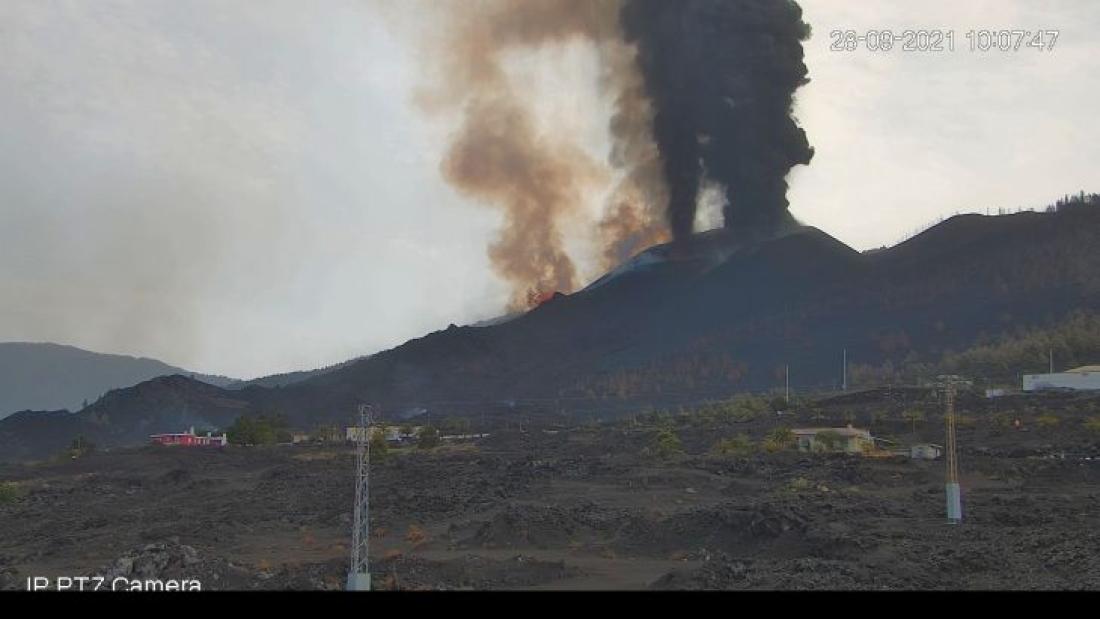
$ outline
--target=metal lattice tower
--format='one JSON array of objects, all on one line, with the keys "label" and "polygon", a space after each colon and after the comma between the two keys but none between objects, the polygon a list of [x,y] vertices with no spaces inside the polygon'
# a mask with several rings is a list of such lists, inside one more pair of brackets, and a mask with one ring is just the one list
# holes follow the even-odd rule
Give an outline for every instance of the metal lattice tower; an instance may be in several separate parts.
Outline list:
[{"label": "metal lattice tower", "polygon": [[359,427],[356,439],[357,469],[350,569],[348,574],[347,591],[369,591],[371,587],[369,567],[369,474],[370,452],[370,425],[374,412],[370,405],[362,404],[359,408]]},{"label": "metal lattice tower", "polygon": [[936,384],[944,396],[946,435],[945,447],[946,463],[946,479],[947,517],[949,524],[959,524],[962,520],[961,489],[960,491],[957,451],[957,442],[955,405],[958,387],[971,384],[968,380],[958,376],[950,375],[939,376]]}]

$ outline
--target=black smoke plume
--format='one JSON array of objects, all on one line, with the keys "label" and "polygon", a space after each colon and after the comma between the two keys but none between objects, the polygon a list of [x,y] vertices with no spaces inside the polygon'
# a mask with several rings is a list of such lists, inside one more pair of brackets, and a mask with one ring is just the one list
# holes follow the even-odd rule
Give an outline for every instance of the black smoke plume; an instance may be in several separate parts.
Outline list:
[{"label": "black smoke plume", "polygon": [[698,195],[704,179],[722,185],[728,200],[724,210],[726,227],[747,235],[768,234],[794,221],[788,210],[786,175],[795,164],[808,164],[814,154],[805,134],[791,115],[794,92],[808,81],[801,42],[810,36],[810,26],[802,21],[802,8],[788,0],[626,0],[620,17],[626,39],[637,45],[639,65],[654,109],[653,134],[659,146],[669,196],[668,219],[675,239],[685,239],[693,233]]}]

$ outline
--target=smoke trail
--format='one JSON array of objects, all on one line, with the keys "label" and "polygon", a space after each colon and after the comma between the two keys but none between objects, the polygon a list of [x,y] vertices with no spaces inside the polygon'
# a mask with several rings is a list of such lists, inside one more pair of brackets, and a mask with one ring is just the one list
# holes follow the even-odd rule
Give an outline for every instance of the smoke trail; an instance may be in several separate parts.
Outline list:
[{"label": "smoke trail", "polygon": [[[603,249],[603,267],[609,268],[652,244],[668,240],[664,214],[665,193],[659,153],[652,137],[653,114],[633,46],[624,42],[621,27],[621,0],[479,0],[446,4],[446,35],[428,55],[438,73],[430,91],[420,93],[419,101],[427,111],[460,111],[463,125],[450,145],[442,167],[444,177],[460,191],[504,211],[504,226],[489,252],[494,269],[513,285],[512,306],[515,310],[556,291],[571,292],[578,287],[577,269],[563,247],[562,224],[580,216],[585,196],[606,187],[613,171],[619,179],[597,229]],[[600,90],[614,98],[615,109],[609,130],[613,144],[607,165],[590,159],[565,136],[539,135],[528,100],[513,88],[503,67],[503,57],[510,51],[573,41],[584,40],[594,45],[602,70]]]},{"label": "smoke trail", "polygon": [[791,116],[794,90],[808,82],[801,42],[811,34],[798,5],[789,0],[626,0],[621,19],[628,40],[637,44],[647,91],[655,110],[653,132],[660,149],[669,192],[668,221],[677,240],[692,234],[697,202],[703,178],[720,183],[726,191],[725,225],[742,233],[767,233],[794,221],[788,211],[786,176],[795,164],[808,164],[814,155],[804,132]]},{"label": "smoke trail", "polygon": [[558,221],[574,212],[582,202],[585,188],[596,186],[601,180],[600,167],[571,145],[551,142],[537,136],[525,109],[506,97],[474,101],[467,110],[466,122],[461,133],[452,144],[444,165],[444,174],[450,182],[468,194],[480,197],[504,208],[505,222],[500,238],[490,246],[490,259],[500,274],[515,285],[511,306],[515,309],[525,307],[545,293],[573,291],[577,285],[576,268],[564,249]]},{"label": "smoke trail", "polygon": [[540,134],[528,101],[511,85],[503,65],[506,52],[580,40],[599,42],[618,37],[618,3],[583,0],[479,0],[445,4],[447,29],[441,48],[430,53],[434,65],[441,70],[431,92],[422,95],[421,102],[428,110],[457,110],[462,116],[462,126],[449,146],[442,168],[445,179],[460,191],[504,212],[504,226],[488,252],[495,270],[512,285],[512,309],[527,307],[532,300],[556,291],[571,292],[578,287],[576,267],[563,246],[562,224],[579,215],[586,197],[608,182],[608,168],[589,157],[566,136]]},{"label": "smoke trail", "polygon": [[605,68],[604,91],[616,93],[615,110],[609,129],[612,140],[611,165],[625,175],[611,195],[604,217],[599,224],[603,245],[603,267],[609,270],[650,246],[669,240],[669,232],[664,213],[668,199],[662,168],[660,152],[653,138],[653,109],[646,92],[644,78],[639,72],[636,48],[619,40],[603,45],[601,58]]}]

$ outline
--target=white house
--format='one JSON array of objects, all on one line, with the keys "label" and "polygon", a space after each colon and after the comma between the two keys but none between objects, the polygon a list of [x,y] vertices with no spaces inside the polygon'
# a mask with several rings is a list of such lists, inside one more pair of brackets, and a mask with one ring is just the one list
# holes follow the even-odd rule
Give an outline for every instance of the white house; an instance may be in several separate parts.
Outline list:
[{"label": "white house", "polygon": [[1095,365],[1082,367],[1060,373],[1048,374],[1024,375],[1023,380],[1022,391],[1029,392],[1063,389],[1085,391],[1100,390],[1100,366]]},{"label": "white house", "polygon": [[[413,440],[417,438],[422,428],[420,426],[411,428],[411,433],[404,433],[401,426],[371,426],[368,437],[373,438],[380,433],[388,443],[398,443]],[[360,437],[364,435],[363,428],[354,426],[346,427],[345,434],[346,440],[350,442],[357,442]]]},{"label": "white house", "polygon": [[931,444],[919,444],[911,447],[910,455],[911,459],[918,460],[936,460],[942,456],[943,450],[942,446]]},{"label": "white house", "polygon": [[[799,452],[834,452],[854,454],[862,453],[874,450],[874,440],[869,431],[848,426],[844,428],[814,428],[794,429],[793,432]],[[822,440],[826,437],[830,437],[830,441]]]}]

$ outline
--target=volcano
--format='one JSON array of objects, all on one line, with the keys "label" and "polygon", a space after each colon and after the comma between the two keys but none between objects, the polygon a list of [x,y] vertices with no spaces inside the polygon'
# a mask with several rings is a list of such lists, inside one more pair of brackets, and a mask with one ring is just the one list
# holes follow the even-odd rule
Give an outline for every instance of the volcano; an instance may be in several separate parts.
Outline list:
[{"label": "volcano", "polygon": [[649,249],[575,294],[559,297],[517,317],[471,327],[451,327],[336,371],[274,392],[253,390],[245,395],[262,406],[279,406],[289,411],[325,410],[341,417],[359,401],[371,401],[393,411],[427,408],[445,414],[473,414],[501,402],[543,402],[557,410],[602,411],[618,407],[661,406],[775,388],[781,367],[791,365],[792,385],[799,389],[830,389],[841,384],[841,354],[870,365],[916,358],[938,361],[945,352],[964,349],[982,337],[1057,321],[1076,309],[1100,309],[1100,258],[1090,248],[1100,242],[1100,208],[1053,213],[1025,213],[996,217],[972,215],[953,218],[893,248],[862,254],[813,227],[793,227],[769,239],[741,240],[726,229],[700,234],[690,240]]}]

